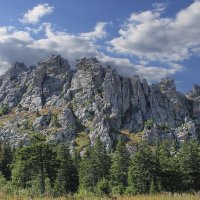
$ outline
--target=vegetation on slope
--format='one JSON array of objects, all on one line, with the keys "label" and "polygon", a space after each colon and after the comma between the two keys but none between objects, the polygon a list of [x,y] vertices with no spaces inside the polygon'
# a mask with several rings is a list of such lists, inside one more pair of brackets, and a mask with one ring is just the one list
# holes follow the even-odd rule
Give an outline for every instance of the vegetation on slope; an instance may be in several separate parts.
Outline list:
[{"label": "vegetation on slope", "polygon": [[[176,145],[172,145],[166,141],[156,146],[149,146],[144,143],[140,144],[137,151],[134,155],[130,156],[123,141],[118,143],[114,152],[108,155],[103,144],[99,138],[93,146],[88,146],[82,158],[75,152],[71,155],[68,146],[61,144],[57,145],[53,144],[48,144],[40,134],[33,134],[30,145],[14,149],[6,142],[1,143],[0,148],[0,190],[2,199],[23,199],[44,197],[58,199],[64,196],[77,199],[110,199],[115,198],[127,200],[128,199],[167,199],[171,198],[179,199],[179,196],[173,194],[180,193],[198,193],[200,190],[200,146],[197,141],[193,141],[183,144],[181,148],[176,148]],[[198,196],[185,195],[184,199],[194,199]]]}]

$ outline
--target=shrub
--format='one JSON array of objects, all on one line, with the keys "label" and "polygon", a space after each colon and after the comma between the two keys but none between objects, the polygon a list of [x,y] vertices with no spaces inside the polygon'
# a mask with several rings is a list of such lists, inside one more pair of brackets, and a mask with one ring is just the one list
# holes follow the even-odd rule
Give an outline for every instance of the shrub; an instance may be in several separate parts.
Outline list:
[{"label": "shrub", "polygon": [[51,117],[51,125],[54,127],[59,127],[59,125],[58,121],[57,116],[56,114],[52,114]]},{"label": "shrub", "polygon": [[30,120],[26,119],[27,120],[23,120],[22,125],[25,130],[33,130],[33,124]]},{"label": "shrub", "polygon": [[167,124],[163,123],[159,125],[159,127],[162,131],[166,131],[170,129],[169,128]]},{"label": "shrub", "polygon": [[6,104],[2,104],[2,106],[0,108],[0,116],[1,116],[5,115],[9,113],[9,107],[7,103]]},{"label": "shrub", "polygon": [[110,190],[109,181],[106,179],[104,178],[100,180],[97,184],[96,189],[96,193],[99,195],[106,195],[110,194],[111,191]]},{"label": "shrub", "polygon": [[147,120],[144,124],[144,125],[147,129],[151,129],[153,126],[153,122],[154,124],[153,120]]},{"label": "shrub", "polygon": [[112,189],[112,194],[116,194],[119,195],[120,193],[120,195],[124,193],[124,187],[121,185],[117,185],[119,186],[114,186]]}]

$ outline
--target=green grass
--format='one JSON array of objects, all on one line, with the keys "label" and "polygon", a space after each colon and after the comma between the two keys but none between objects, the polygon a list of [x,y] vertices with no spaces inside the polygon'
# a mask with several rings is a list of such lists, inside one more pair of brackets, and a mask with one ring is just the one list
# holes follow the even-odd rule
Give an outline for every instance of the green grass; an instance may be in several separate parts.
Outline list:
[{"label": "green grass", "polygon": [[143,131],[136,133],[132,133],[127,130],[121,130],[120,133],[121,134],[125,136],[129,139],[129,143],[134,144],[139,144],[142,140],[142,136],[144,135],[144,131]]},{"label": "green grass", "polygon": [[[193,194],[195,195],[189,194],[176,194],[173,196],[167,193],[166,194],[148,195],[141,195],[131,196],[127,196],[119,197],[121,196],[111,197],[99,197],[95,196],[91,193],[86,192],[86,193],[77,194],[73,196],[69,195],[70,196],[61,197],[57,198],[49,196],[43,197],[35,197],[31,199],[38,200],[199,200],[200,198],[200,194]],[[27,194],[25,195],[14,195],[16,196],[5,195],[5,194],[0,192],[0,200],[30,200],[31,198]]]},{"label": "green grass", "polygon": [[82,150],[88,146],[89,146],[90,142],[90,141],[89,137],[87,133],[83,131],[82,131],[78,133],[75,140],[76,144],[76,149],[78,153]]},{"label": "green grass", "polygon": [[144,195],[128,196],[116,198],[119,200],[199,200],[200,198],[200,194],[194,194],[196,195],[188,194],[175,194],[173,197],[171,194],[167,194],[166,192],[166,194],[150,195]]}]

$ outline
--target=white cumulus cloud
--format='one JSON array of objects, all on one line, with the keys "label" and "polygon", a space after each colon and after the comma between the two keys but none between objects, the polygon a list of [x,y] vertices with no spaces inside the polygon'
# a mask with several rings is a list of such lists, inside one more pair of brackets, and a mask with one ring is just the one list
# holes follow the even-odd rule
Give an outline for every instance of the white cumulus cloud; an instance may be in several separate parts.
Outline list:
[{"label": "white cumulus cloud", "polygon": [[[76,61],[74,60],[84,57],[98,56],[98,48],[97,41],[101,36],[105,35],[105,26],[99,29],[98,27],[104,23],[100,22],[95,27],[93,31],[85,33],[74,34],[62,31],[57,31],[52,27],[51,23],[47,23],[40,25],[38,29],[33,30],[27,27],[26,26],[23,30],[19,30],[14,27],[10,26],[6,26],[0,27],[0,74],[5,71],[4,68],[6,68],[16,61],[23,62],[28,65],[35,65],[40,60],[44,58],[53,54],[60,54],[69,60],[72,64]],[[44,36],[36,39],[32,36],[32,32],[35,35],[38,31],[43,32]]]},{"label": "white cumulus cloud", "polygon": [[24,14],[22,19],[19,20],[24,23],[34,24],[38,23],[43,16],[48,15],[52,13],[54,9],[54,7],[49,5],[50,4],[38,4],[38,5],[34,7],[30,10],[29,10]]},{"label": "white cumulus cloud", "polygon": [[104,22],[98,22],[95,27],[94,30],[94,31],[87,33],[81,33],[80,36],[87,39],[91,40],[92,39],[100,39],[106,37],[107,33],[105,30],[106,25],[108,25],[108,23]]},{"label": "white cumulus cloud", "polygon": [[[153,5],[153,9],[138,13],[132,13],[129,18],[119,31],[119,36],[115,37],[108,42],[106,27],[111,23],[105,22],[97,22],[93,29],[87,32],[73,33],[54,28],[51,23],[40,23],[33,27],[26,26],[21,29],[11,26],[0,26],[0,74],[6,71],[9,66],[16,61],[23,62],[28,65],[35,65],[40,60],[52,54],[59,54],[68,59],[73,66],[75,60],[84,57],[97,57],[103,63],[111,64],[114,67],[122,74],[129,76],[136,74],[151,81],[156,81],[162,78],[173,75],[184,70],[182,63],[185,59],[189,59],[191,55],[199,55],[200,49],[200,1],[195,1],[188,7],[178,12],[176,16],[172,18],[163,18],[162,15],[166,6],[165,4],[157,4]],[[27,12],[21,20],[25,23],[38,23],[41,17],[52,12],[54,8],[46,4],[40,4]]]},{"label": "white cumulus cloud", "polygon": [[109,42],[111,51],[124,54],[128,54],[136,56],[142,59],[146,59],[151,61],[170,62],[178,62],[190,58],[191,55],[194,55],[195,51],[200,45],[200,5],[200,1],[195,1],[187,8],[182,10],[173,18],[163,18],[161,15],[162,11],[158,9],[145,11],[140,13],[133,13],[130,17],[125,26],[119,30],[119,37],[114,38]]}]

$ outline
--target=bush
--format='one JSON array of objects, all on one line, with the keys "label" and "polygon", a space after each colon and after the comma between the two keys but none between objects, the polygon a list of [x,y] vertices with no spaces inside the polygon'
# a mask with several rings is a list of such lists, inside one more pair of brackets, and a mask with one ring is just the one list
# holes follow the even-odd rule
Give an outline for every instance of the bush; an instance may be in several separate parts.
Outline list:
[{"label": "bush", "polygon": [[154,123],[153,120],[147,120],[144,124],[144,125],[147,129],[151,129],[152,128]]},{"label": "bush", "polygon": [[169,130],[169,126],[167,124],[163,123],[159,125],[160,130],[165,131]]},{"label": "bush", "polygon": [[96,193],[99,195],[106,195],[110,194],[111,191],[110,190],[109,181],[106,179],[104,178],[100,180],[97,184],[96,189]]},{"label": "bush", "polygon": [[58,121],[57,116],[56,114],[52,114],[51,117],[51,125],[54,127],[59,127],[59,125]]},{"label": "bush", "polygon": [[22,125],[25,130],[33,130],[33,124],[30,120],[26,119],[27,120],[23,120]]},{"label": "bush", "polygon": [[119,186],[114,186],[112,189],[112,194],[118,195],[122,195],[124,192],[124,187],[121,185],[117,185]]},{"label": "bush", "polygon": [[0,191],[10,195],[13,195],[15,193],[16,189],[12,181],[6,181],[6,180],[2,174],[0,174]]},{"label": "bush", "polygon": [[8,104],[2,104],[2,106],[0,108],[0,116],[1,116],[5,115],[9,113],[9,108]]}]

